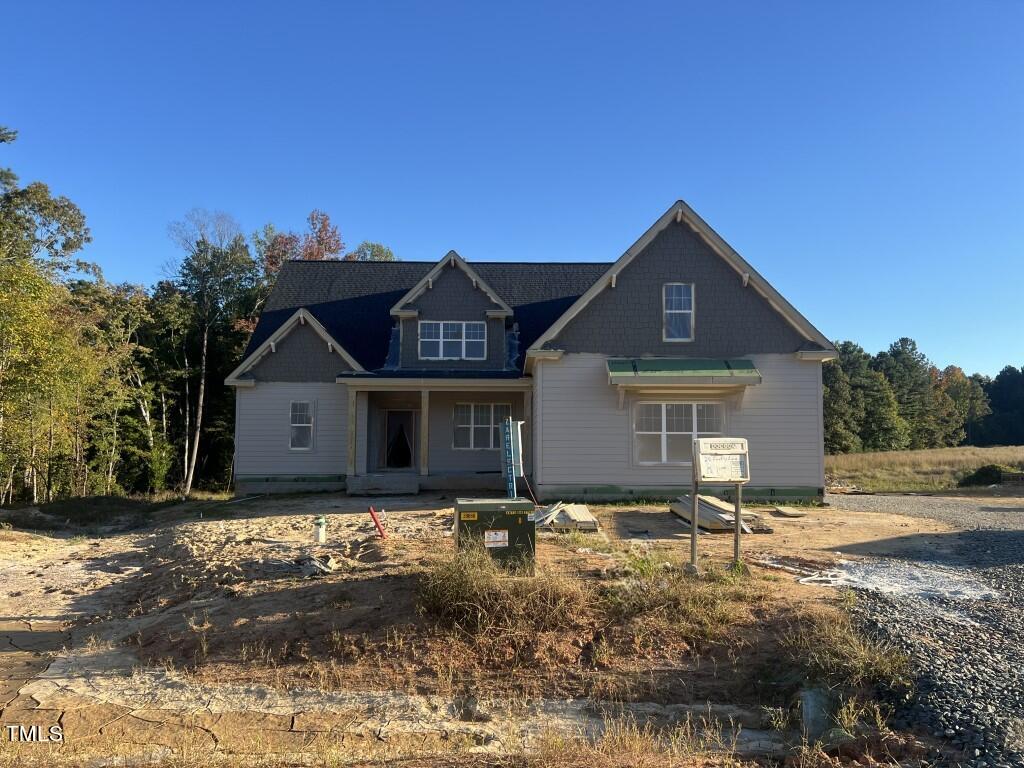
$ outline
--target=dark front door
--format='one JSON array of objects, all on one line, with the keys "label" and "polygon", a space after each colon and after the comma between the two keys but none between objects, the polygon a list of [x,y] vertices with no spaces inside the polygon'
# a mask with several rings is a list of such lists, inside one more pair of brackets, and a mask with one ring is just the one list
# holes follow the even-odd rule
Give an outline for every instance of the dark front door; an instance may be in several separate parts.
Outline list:
[{"label": "dark front door", "polygon": [[412,468],[414,460],[414,438],[415,424],[414,411],[408,410],[388,410],[386,414],[385,457],[385,466],[390,469]]}]

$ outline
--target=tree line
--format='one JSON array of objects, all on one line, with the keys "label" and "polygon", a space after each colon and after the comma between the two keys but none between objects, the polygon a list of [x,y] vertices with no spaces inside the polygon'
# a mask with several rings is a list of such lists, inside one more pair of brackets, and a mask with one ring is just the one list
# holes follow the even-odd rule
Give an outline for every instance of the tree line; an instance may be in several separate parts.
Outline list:
[{"label": "tree line", "polygon": [[837,342],[838,358],[823,366],[823,397],[825,448],[829,454],[935,448],[962,445],[1024,445],[1024,367],[1007,366],[994,378],[975,373],[969,376],[959,367],[952,365],[940,370],[919,350],[914,340],[904,337],[892,343],[887,349],[872,355],[852,341]]},{"label": "tree line", "polygon": [[[59,497],[176,491],[187,495],[196,487],[225,489],[232,481],[234,394],[222,381],[238,363],[282,263],[295,259],[395,260],[390,248],[368,241],[347,252],[338,229],[325,212],[313,210],[302,233],[280,230],[269,224],[247,237],[229,214],[195,209],[169,226],[169,234],[180,250],[180,259],[166,277],[150,287],[108,283],[97,266],[76,257],[91,238],[84,214],[70,199],[54,195],[39,181],[23,185],[12,169],[0,167],[0,503],[49,501]],[[0,145],[15,141],[16,131],[0,127]]]}]

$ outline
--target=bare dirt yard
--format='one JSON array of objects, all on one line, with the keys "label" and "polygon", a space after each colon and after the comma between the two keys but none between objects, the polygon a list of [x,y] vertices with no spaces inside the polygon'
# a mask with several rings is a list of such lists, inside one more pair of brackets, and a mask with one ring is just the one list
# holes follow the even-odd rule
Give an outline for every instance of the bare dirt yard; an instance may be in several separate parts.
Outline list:
[{"label": "bare dirt yard", "polygon": [[[403,765],[696,765],[775,764],[824,765],[954,759],[975,745],[952,742],[905,721],[902,733],[891,731],[875,700],[911,677],[905,657],[892,646],[863,637],[849,620],[850,592],[832,587],[866,577],[796,579],[844,568],[842,561],[872,563],[900,556],[908,540],[934,552],[950,547],[951,524],[892,512],[807,507],[804,518],[784,518],[759,510],[772,532],[744,538],[746,573],[730,571],[731,536],[701,535],[702,578],[685,574],[689,529],[662,505],[592,505],[605,535],[541,535],[536,578],[501,576],[480,559],[454,557],[452,498],[424,496],[370,500],[319,494],[156,508],[139,528],[126,519],[79,536],[0,529],[0,766],[107,764],[115,757],[166,765],[359,765],[401,760]],[[824,751],[806,740],[813,694],[829,701]],[[8,737],[7,726],[61,727],[63,741],[46,744]],[[334,558],[334,572],[306,579],[295,562],[307,554]],[[368,502],[385,507],[388,538],[379,540],[367,511]],[[327,544],[313,544],[313,519],[327,517]]]}]

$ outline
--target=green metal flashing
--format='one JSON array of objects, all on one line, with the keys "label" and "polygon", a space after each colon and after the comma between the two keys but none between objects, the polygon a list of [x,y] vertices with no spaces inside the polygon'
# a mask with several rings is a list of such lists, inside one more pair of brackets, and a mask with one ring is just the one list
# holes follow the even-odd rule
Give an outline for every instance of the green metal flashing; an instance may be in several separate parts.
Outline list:
[{"label": "green metal flashing", "polygon": [[760,383],[761,374],[750,360],[740,359],[658,358],[638,358],[636,359],[608,359],[607,365],[610,381],[617,384],[638,383],[644,380],[658,381],[665,378],[689,380],[711,379],[718,383]]}]

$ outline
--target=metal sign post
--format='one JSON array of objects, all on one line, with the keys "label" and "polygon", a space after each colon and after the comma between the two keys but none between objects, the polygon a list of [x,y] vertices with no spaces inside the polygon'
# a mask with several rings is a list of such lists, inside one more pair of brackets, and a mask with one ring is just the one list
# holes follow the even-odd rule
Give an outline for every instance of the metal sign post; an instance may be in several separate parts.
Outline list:
[{"label": "metal sign post", "polygon": [[741,510],[742,485],[750,481],[747,439],[722,437],[718,438],[696,438],[693,444],[693,481],[690,570],[697,571],[697,543],[699,514],[698,490],[700,483],[716,485],[734,485],[736,493],[734,516],[734,563],[739,566],[741,555],[742,516]]},{"label": "metal sign post", "polygon": [[697,539],[699,534],[698,517],[698,510],[699,506],[698,497],[698,464],[695,460],[692,467],[691,516],[691,527],[690,560],[688,571],[694,574],[698,574],[698,546]]}]

